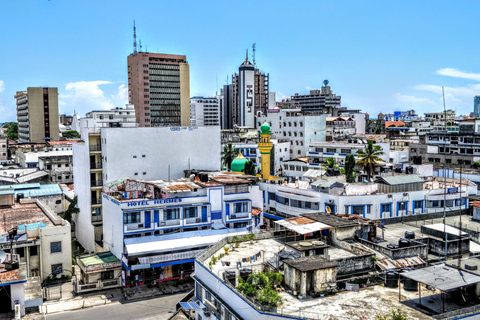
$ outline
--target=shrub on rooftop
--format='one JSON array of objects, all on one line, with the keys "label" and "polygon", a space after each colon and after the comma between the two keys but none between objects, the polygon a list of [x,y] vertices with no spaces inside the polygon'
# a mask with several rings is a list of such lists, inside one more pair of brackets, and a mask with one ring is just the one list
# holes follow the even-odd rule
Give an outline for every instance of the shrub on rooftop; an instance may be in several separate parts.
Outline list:
[{"label": "shrub on rooftop", "polygon": [[283,281],[283,277],[280,273],[270,272],[263,272],[265,273],[254,274],[250,274],[246,281],[240,278],[239,279],[239,284],[237,289],[246,295],[257,300],[261,304],[265,306],[278,306],[281,302],[281,298],[278,294],[274,289],[274,285],[278,285]]}]

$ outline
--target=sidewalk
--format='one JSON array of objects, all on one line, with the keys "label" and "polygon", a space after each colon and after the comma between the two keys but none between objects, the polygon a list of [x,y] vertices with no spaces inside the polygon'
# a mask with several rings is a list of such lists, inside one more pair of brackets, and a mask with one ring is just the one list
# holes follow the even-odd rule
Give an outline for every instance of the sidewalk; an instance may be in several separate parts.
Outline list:
[{"label": "sidewalk", "polygon": [[[100,292],[87,293],[70,298],[64,298],[57,300],[45,301],[41,307],[42,313],[46,314],[83,309],[108,304],[121,303],[126,300],[143,299],[164,295],[184,292],[188,292],[193,289],[193,283],[189,282],[182,285],[173,286],[174,281],[167,281],[163,282],[160,282],[150,288],[146,285],[139,286],[139,292],[135,292],[135,287],[125,288],[119,288],[108,290],[104,290]],[[44,319],[43,315],[38,313],[28,314],[22,319],[34,320]]]}]

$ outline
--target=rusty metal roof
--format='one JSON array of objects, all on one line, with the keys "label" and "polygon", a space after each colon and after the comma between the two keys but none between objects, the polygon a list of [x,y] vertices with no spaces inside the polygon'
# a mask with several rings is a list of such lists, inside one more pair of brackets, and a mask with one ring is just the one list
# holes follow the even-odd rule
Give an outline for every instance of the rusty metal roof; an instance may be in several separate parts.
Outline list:
[{"label": "rusty metal roof", "polygon": [[413,267],[426,264],[424,260],[417,256],[414,257],[397,259],[396,260],[392,259],[388,259],[378,260],[377,259],[376,264],[383,270],[398,269],[406,267]]}]

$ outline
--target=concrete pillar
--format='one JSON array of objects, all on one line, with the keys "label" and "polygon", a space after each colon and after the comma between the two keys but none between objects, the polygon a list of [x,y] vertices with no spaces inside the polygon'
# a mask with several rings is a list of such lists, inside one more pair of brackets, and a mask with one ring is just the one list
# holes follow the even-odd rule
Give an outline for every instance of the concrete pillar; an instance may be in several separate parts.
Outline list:
[{"label": "concrete pillar", "polygon": [[307,275],[306,272],[301,272],[300,279],[300,294],[306,296],[307,285],[306,280]]}]

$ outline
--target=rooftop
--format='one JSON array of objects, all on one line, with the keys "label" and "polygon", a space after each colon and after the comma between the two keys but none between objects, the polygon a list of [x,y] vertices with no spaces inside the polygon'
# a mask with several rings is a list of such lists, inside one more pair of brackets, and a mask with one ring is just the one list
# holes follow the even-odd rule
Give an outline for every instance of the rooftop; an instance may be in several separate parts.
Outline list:
[{"label": "rooftop", "polygon": [[79,257],[79,258],[83,264],[87,267],[93,265],[115,262],[119,261],[117,257],[116,257],[110,252],[103,252],[105,253],[100,253],[96,254],[83,256]]},{"label": "rooftop", "polygon": [[303,272],[316,270],[329,268],[336,267],[337,263],[334,261],[330,261],[326,260],[321,256],[306,256],[308,257],[303,257],[295,259],[289,259],[282,261],[286,264],[298,270]]},{"label": "rooftop", "polygon": [[[306,217],[315,221],[320,222],[333,227],[350,227],[358,225],[358,221],[364,222],[364,220],[357,219],[355,215],[353,216],[346,217],[343,215],[338,215],[323,213],[312,213],[310,214],[303,214],[302,216]],[[365,219],[365,223],[366,221],[369,219]]]},{"label": "rooftop", "polygon": [[4,219],[5,223],[0,223],[0,234],[5,234],[13,227],[21,225],[27,225],[27,230],[31,224],[38,225],[39,222],[42,228],[42,222],[46,227],[55,225],[49,218],[35,202],[30,203],[15,203],[12,207],[4,208],[0,209],[0,216]]}]

